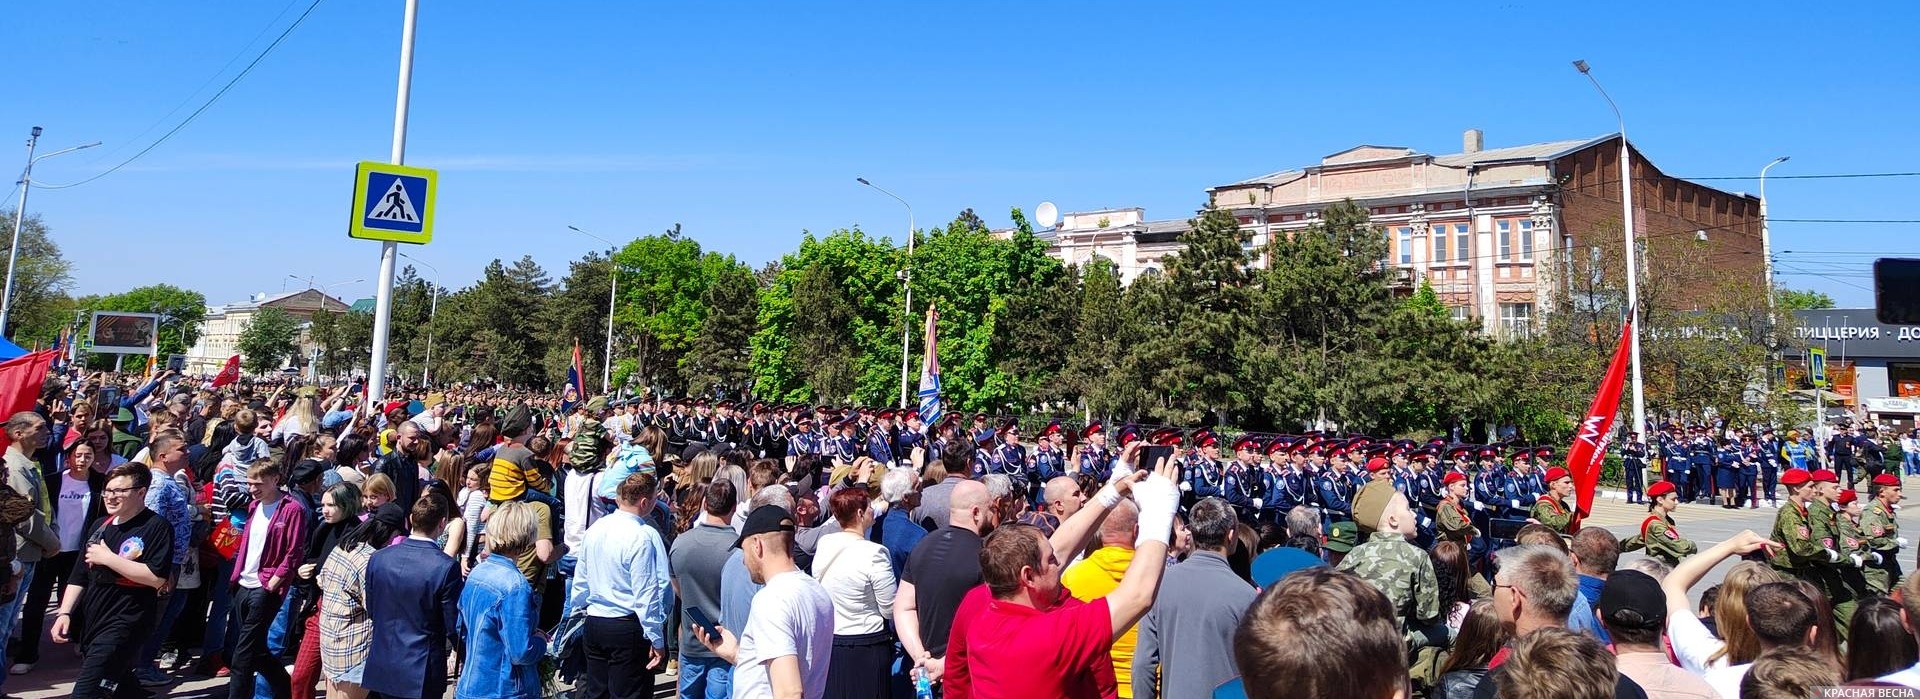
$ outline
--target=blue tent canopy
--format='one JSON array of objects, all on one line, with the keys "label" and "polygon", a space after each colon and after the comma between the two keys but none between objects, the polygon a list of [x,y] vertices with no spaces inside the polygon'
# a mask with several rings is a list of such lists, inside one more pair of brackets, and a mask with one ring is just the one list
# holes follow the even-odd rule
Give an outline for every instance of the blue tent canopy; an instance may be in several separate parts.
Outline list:
[{"label": "blue tent canopy", "polygon": [[0,360],[10,360],[28,354],[28,351],[22,348],[3,337],[0,337]]}]

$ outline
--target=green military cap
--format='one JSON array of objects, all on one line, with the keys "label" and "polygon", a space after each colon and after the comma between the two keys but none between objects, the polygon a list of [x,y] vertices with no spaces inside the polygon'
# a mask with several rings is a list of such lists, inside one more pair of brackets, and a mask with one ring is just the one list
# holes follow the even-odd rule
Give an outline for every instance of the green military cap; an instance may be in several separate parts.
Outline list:
[{"label": "green military cap", "polygon": [[1332,523],[1330,533],[1323,547],[1327,550],[1343,554],[1351,551],[1358,542],[1358,526],[1351,520]]}]

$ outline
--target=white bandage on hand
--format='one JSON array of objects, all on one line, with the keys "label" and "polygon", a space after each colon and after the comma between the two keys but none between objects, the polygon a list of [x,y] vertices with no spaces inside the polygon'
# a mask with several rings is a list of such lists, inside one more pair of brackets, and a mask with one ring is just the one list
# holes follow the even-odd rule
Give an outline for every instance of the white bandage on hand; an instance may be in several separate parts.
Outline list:
[{"label": "white bandage on hand", "polygon": [[1903,549],[1907,548],[1909,544],[1908,540],[1904,537],[1897,537],[1896,542],[1899,548]]},{"label": "white bandage on hand", "polygon": [[1122,499],[1122,495],[1120,494],[1115,486],[1109,483],[1096,492],[1094,500],[1104,508],[1112,508]]},{"label": "white bandage on hand", "polygon": [[1178,490],[1169,479],[1157,473],[1132,486],[1132,496],[1139,508],[1137,526],[1136,547],[1150,541],[1168,545],[1171,539],[1173,518],[1179,502]]}]

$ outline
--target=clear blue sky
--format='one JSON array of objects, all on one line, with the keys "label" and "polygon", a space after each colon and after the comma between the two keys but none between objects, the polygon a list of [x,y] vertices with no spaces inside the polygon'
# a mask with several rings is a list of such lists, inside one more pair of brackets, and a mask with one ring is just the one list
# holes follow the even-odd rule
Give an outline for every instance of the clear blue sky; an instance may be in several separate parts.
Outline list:
[{"label": "clear blue sky", "polygon": [[[568,223],[617,240],[679,224],[706,246],[760,264],[796,247],[800,233],[855,225],[895,235],[906,226],[899,204],[853,182],[862,175],[912,201],[923,228],[971,206],[993,225],[1006,225],[1008,208],[1052,200],[1064,210],[1143,205],[1154,219],[1186,216],[1204,202],[1204,188],[1309,162],[1359,143],[1402,145],[1434,153],[1457,152],[1463,128],[1485,128],[1488,147],[1597,135],[1615,129],[1611,113],[1568,61],[1585,58],[1625,111],[1635,144],[1671,175],[1751,175],[1776,155],[1793,156],[1776,175],[1920,170],[1920,52],[1912,3],[1627,3],[1609,4],[1347,3],[685,3],[422,0],[407,162],[442,170],[436,242],[409,252],[436,265],[448,286],[468,285],[488,259],[531,253],[558,278],[569,260],[602,244],[567,230]],[[313,276],[345,298],[371,295],[378,244],[345,238],[353,162],[388,157],[402,4],[399,0],[327,0],[268,59],[192,125],[122,171],[79,188],[34,192],[28,210],[45,217],[75,267],[76,293],[111,292],[158,281],[199,288],[216,304],[282,288],[285,275]],[[34,2],[10,3],[0,35],[13,59],[0,109],[0,142],[16,148],[31,125],[45,126],[41,152],[97,139],[106,146],[42,162],[35,179],[57,185],[93,175],[144,147],[220,86],[306,6],[308,0]],[[1769,181],[1774,218],[1920,219],[1920,178]],[[1920,252],[1920,225],[1775,224],[1775,249]],[[1788,285],[1829,291],[1844,305],[1870,305],[1864,257],[1782,255],[1782,265],[1830,276],[1787,275]],[[6,169],[25,153],[8,149],[0,157]]]}]

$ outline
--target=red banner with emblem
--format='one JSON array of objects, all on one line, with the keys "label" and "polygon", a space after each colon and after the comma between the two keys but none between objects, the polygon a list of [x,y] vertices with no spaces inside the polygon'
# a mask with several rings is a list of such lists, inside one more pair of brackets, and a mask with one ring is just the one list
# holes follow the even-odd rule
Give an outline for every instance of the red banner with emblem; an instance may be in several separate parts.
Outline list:
[{"label": "red banner with emblem", "polygon": [[1631,312],[1623,326],[1615,351],[1588,410],[1578,429],[1566,462],[1575,484],[1578,515],[1576,519],[1589,515],[1618,410],[1629,361],[1633,330],[1632,317]]}]

